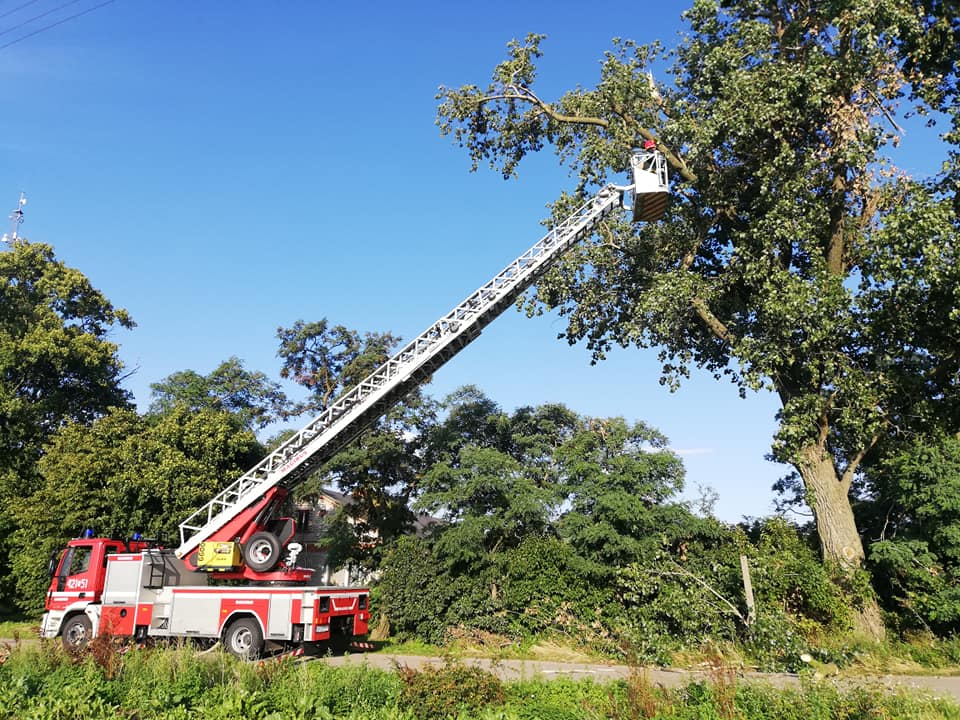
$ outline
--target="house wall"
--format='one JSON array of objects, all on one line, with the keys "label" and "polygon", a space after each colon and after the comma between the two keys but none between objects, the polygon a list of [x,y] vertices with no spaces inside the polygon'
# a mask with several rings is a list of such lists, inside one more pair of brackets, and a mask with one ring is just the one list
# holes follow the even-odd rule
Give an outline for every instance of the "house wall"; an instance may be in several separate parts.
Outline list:
[{"label": "house wall", "polygon": [[334,570],[329,567],[326,550],[322,538],[326,531],[327,525],[335,513],[343,504],[338,499],[325,495],[321,495],[310,503],[297,505],[297,519],[298,531],[296,541],[303,545],[304,549],[297,559],[297,564],[315,570],[312,582],[316,584],[346,587],[364,584],[369,581],[369,576],[350,566]]},{"label": "house wall", "polygon": [[[297,506],[297,526],[298,530],[296,539],[304,548],[297,560],[297,565],[314,569],[313,582],[319,585],[352,586],[368,584],[374,577],[357,567],[346,567],[332,571],[328,563],[328,555],[322,539],[326,532],[328,524],[336,512],[346,503],[351,502],[351,496],[331,491],[324,491],[308,503],[302,503]],[[438,520],[427,515],[417,517],[412,530],[419,537],[423,537]],[[363,537],[363,541],[375,544],[380,541],[375,532]]]}]

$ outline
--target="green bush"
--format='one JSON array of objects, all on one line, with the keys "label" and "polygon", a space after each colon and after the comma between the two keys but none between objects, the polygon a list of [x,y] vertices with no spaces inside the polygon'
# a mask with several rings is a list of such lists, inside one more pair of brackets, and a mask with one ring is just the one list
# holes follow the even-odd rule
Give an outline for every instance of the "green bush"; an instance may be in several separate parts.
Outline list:
[{"label": "green bush", "polygon": [[603,634],[598,624],[600,612],[616,604],[611,588],[600,588],[586,579],[580,560],[568,544],[556,538],[529,537],[516,547],[490,554],[486,560],[469,572],[459,572],[446,565],[436,546],[425,540],[404,538],[397,542],[385,559],[379,589],[382,605],[389,619],[392,634],[399,639],[417,638],[435,644],[448,643],[450,628],[477,630],[518,639],[554,633],[584,642]]},{"label": "green bush", "polygon": [[565,678],[558,678],[547,682],[540,680],[528,680],[511,683],[504,688],[505,703],[522,720],[580,720],[591,715],[587,710],[603,708],[609,704],[610,687],[589,681],[576,681]]},{"label": "green bush", "polygon": [[421,670],[402,668],[400,674],[402,685],[399,701],[400,707],[409,711],[420,720],[441,720],[455,717],[468,710],[503,704],[504,698],[503,686],[497,675],[477,667],[465,665],[459,662],[449,662],[441,668],[428,666]]},{"label": "green bush", "polygon": [[[781,519],[772,517],[749,528],[718,528],[707,523],[690,526],[695,532],[681,539],[677,537],[621,571],[617,578],[622,609],[619,627],[610,626],[611,631],[618,631],[630,656],[641,662],[668,664],[673,653],[733,643],[746,655],[749,663],[766,670],[798,669],[800,656],[821,638],[848,630],[852,611],[871,592],[867,583],[857,576],[853,581],[831,574],[802,530]],[[748,557],[756,609],[756,620],[749,624],[739,556]],[[845,659],[839,656],[829,658],[835,662]]]}]

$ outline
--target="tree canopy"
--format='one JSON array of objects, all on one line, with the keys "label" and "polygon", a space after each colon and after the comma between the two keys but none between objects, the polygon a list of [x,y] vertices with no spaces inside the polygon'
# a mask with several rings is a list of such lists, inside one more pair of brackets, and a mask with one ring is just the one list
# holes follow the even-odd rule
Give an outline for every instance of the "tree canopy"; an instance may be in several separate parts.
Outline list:
[{"label": "tree canopy", "polygon": [[[417,390],[380,418],[353,443],[325,463],[297,492],[298,497],[308,499],[324,486],[334,484],[350,495],[352,501],[340,509],[328,524],[329,561],[334,567],[352,562],[371,568],[378,566],[383,547],[409,529],[414,519],[409,503],[421,466],[420,450],[424,429],[433,417],[433,404]],[[309,397],[294,408],[297,413],[322,411],[342,393],[356,385],[387,359],[401,340],[388,332],[362,332],[322,319],[312,322],[296,321],[292,327],[276,330],[280,345],[278,354],[283,360],[281,376],[295,381],[309,391]],[[379,538],[377,543],[368,542],[371,535]]]},{"label": "tree canopy", "polygon": [[178,371],[158,382],[150,384],[154,399],[150,407],[150,413],[164,414],[179,406],[195,411],[210,409],[228,412],[238,417],[244,425],[250,428],[262,428],[289,415],[289,403],[279,384],[271,380],[263,372],[247,370],[239,358],[231,357],[205,376],[191,370]]},{"label": "tree canopy", "polygon": [[114,407],[128,407],[130,396],[121,386],[123,367],[116,344],[108,338],[114,328],[131,328],[135,325],[125,310],[114,307],[86,276],[57,259],[51,246],[18,239],[0,255],[0,608],[11,603],[14,591],[9,566],[10,538],[18,526],[9,509],[12,501],[32,492],[38,480],[37,465],[44,443],[69,422],[88,423]]},{"label": "tree canopy", "polygon": [[281,377],[291,380],[311,390],[311,399],[298,408],[298,412],[321,411],[341,393],[357,384],[379,366],[399,343],[399,339],[389,333],[367,333],[363,335],[342,325],[330,325],[326,317],[314,322],[296,321],[291,328],[279,327],[276,334],[280,342],[278,354],[283,361]]},{"label": "tree canopy", "polygon": [[[696,514],[677,496],[683,485],[683,466],[661,433],[643,423],[582,416],[559,404],[546,404],[507,412],[474,386],[456,390],[441,405],[440,420],[429,429],[424,447],[425,464],[417,504],[440,518],[425,535],[401,537],[388,548],[381,569],[382,607],[392,633],[443,642],[456,637],[503,642],[518,637],[563,635],[564,640],[652,661],[667,662],[671,651],[735,639],[750,648],[751,658],[770,667],[797,667],[808,648],[804,627],[840,629],[850,617],[851,592],[834,582],[806,536],[779,518],[748,528],[733,527]],[[761,610],[757,618],[745,607],[740,555],[749,559]]]},{"label": "tree canopy", "polygon": [[82,273],[57,260],[52,247],[17,239],[8,251],[0,253],[0,473],[9,489],[22,489],[46,439],[69,421],[87,422],[110,408],[129,405],[129,394],[120,387],[123,366],[117,355],[117,345],[106,338],[114,327],[132,328],[134,324],[125,310],[115,308]]}]

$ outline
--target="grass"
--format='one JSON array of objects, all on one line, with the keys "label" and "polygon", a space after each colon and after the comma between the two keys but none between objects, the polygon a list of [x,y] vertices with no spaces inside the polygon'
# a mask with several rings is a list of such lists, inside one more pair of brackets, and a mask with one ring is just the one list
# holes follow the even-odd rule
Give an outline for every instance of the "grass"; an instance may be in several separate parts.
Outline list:
[{"label": "grass", "polygon": [[35,621],[14,620],[0,621],[0,640],[11,640],[17,638],[37,637],[39,633],[39,623]]},{"label": "grass", "polygon": [[882,674],[903,675],[942,675],[955,676],[960,675],[960,637],[946,638],[936,638],[931,635],[922,635],[918,634],[902,640],[891,640],[882,644],[866,645],[855,650],[851,667],[865,674],[878,675]]},{"label": "grass", "polygon": [[143,720],[224,720],[242,717],[246,720],[267,720],[339,717],[378,720],[443,720],[447,718],[490,720],[573,720],[581,718],[684,720],[707,718],[718,720],[845,720],[901,718],[960,720],[960,704],[931,696],[882,688],[845,688],[842,684],[806,682],[798,688],[778,689],[764,684],[739,681],[728,669],[718,666],[708,680],[670,690],[651,683],[641,669],[627,679],[604,684],[573,680],[504,682],[489,673],[451,661],[436,669],[385,671],[361,665],[334,667],[320,661],[303,662],[291,660],[244,664],[223,653],[198,654],[188,647],[121,652],[109,642],[101,642],[80,655],[67,654],[54,642],[16,649],[0,666],[0,720],[34,720],[77,717],[100,720],[128,717]]}]

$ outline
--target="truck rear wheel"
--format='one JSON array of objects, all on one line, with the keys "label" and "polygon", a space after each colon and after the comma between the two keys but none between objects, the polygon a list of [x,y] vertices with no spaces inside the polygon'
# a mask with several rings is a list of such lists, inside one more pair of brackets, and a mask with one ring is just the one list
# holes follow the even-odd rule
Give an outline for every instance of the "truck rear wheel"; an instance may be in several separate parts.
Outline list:
[{"label": "truck rear wheel", "polygon": [[241,618],[230,624],[224,634],[224,644],[228,652],[243,660],[252,660],[259,656],[263,649],[263,637],[259,624],[251,618]]},{"label": "truck rear wheel", "polygon": [[256,532],[245,545],[243,552],[245,561],[248,567],[258,572],[266,572],[274,568],[279,561],[281,549],[279,540],[272,533],[264,532]]},{"label": "truck rear wheel", "polygon": [[79,614],[73,616],[65,622],[62,630],[61,637],[63,645],[68,651],[78,651],[84,649],[92,637],[92,624],[89,618],[84,614]]}]

